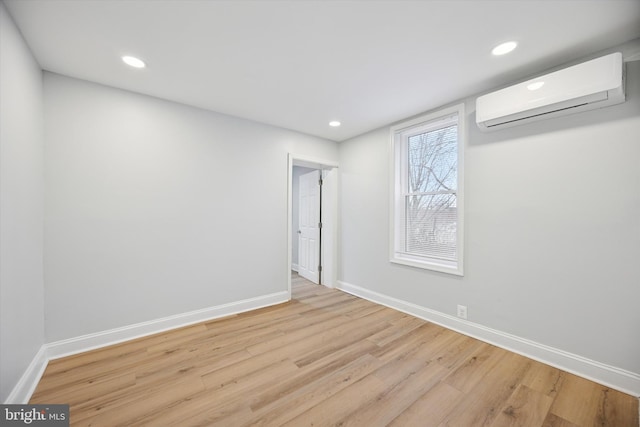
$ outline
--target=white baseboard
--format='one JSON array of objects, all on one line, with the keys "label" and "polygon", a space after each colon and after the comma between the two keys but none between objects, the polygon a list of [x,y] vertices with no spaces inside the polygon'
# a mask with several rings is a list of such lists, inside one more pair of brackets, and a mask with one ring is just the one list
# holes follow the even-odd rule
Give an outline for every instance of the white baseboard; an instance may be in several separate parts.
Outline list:
[{"label": "white baseboard", "polygon": [[640,375],[555,348],[478,324],[385,295],[339,280],[337,288],[351,294],[414,316],[508,350],[552,366],[637,397],[640,396]]},{"label": "white baseboard", "polygon": [[181,327],[230,315],[253,310],[289,301],[290,297],[289,292],[279,292],[271,294],[189,312],[118,328],[46,344],[42,346],[6,400],[4,404],[26,404],[31,397],[49,361],[55,359],[99,348]]},{"label": "white baseboard", "polygon": [[299,268],[298,264],[291,264],[291,269],[296,272],[300,271],[299,270]]},{"label": "white baseboard", "polygon": [[23,374],[22,376],[9,395],[4,403],[7,404],[27,404],[31,397],[43,373],[47,366],[48,362],[47,350],[46,345],[42,345]]},{"label": "white baseboard", "polygon": [[256,309],[285,302],[290,299],[289,294],[285,291],[202,309],[163,318],[82,336],[46,344],[49,360],[55,359],[107,346],[185,326],[226,316]]}]

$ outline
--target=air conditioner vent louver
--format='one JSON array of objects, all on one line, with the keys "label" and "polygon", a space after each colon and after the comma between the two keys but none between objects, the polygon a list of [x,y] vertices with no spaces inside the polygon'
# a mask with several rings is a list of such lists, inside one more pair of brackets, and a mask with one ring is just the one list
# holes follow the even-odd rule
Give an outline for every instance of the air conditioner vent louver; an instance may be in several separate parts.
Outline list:
[{"label": "air conditioner vent louver", "polygon": [[519,121],[532,119],[537,117],[542,118],[547,115],[552,113],[561,112],[583,106],[588,105],[588,103],[583,103],[578,105],[557,109],[546,112],[531,115],[525,118],[515,119],[514,120],[501,122],[497,124],[493,124],[486,126],[489,128],[500,126],[506,126],[507,124],[519,122]]},{"label": "air conditioner vent louver", "polygon": [[624,86],[624,66],[621,53],[614,53],[523,82],[480,97],[476,101],[476,121],[481,130],[494,130],[548,118],[614,105],[625,101]]}]

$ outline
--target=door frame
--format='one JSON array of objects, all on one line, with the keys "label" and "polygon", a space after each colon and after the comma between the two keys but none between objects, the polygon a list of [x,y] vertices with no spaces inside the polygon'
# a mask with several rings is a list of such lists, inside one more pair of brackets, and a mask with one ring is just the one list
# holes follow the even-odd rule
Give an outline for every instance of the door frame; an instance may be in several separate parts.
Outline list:
[{"label": "door frame", "polygon": [[[330,160],[292,153],[288,153],[288,160],[287,220],[287,288],[290,300],[291,295],[292,239],[292,198],[293,176],[293,166],[300,166],[319,169],[324,182],[322,193],[323,205],[321,221],[323,225],[322,231],[323,235],[320,251],[323,261],[323,268],[320,274],[322,285],[329,287],[335,287],[337,282],[338,201],[338,162]],[[327,175],[332,169],[333,172]]]}]

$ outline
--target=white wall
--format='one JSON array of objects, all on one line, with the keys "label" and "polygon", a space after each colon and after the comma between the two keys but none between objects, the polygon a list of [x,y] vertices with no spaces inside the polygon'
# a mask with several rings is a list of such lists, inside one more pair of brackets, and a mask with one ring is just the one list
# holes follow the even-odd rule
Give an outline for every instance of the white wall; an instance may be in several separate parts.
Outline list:
[{"label": "white wall", "polygon": [[46,196],[45,226],[46,338],[49,342],[287,290],[287,198],[288,152],[336,160],[338,148],[334,142],[45,72]]},{"label": "white wall", "polygon": [[299,177],[304,174],[312,171],[315,169],[298,166],[293,166],[292,171],[292,265],[295,267],[298,263],[298,256],[299,244],[298,240],[299,218]]},{"label": "white wall", "polygon": [[0,402],[5,402],[44,342],[43,235],[43,165],[42,72],[4,6],[0,1],[0,226]]},{"label": "white wall", "polygon": [[389,263],[388,255],[389,179],[389,128],[383,128],[340,144],[341,216],[341,263],[339,277],[344,283],[415,304],[433,311],[455,316],[457,304],[467,305],[469,321],[640,375],[640,261],[640,62],[628,63],[627,102],[613,107],[540,122],[486,134],[480,133],[475,124],[475,96],[465,100],[469,133],[465,150],[466,208],[465,277],[457,277]]}]

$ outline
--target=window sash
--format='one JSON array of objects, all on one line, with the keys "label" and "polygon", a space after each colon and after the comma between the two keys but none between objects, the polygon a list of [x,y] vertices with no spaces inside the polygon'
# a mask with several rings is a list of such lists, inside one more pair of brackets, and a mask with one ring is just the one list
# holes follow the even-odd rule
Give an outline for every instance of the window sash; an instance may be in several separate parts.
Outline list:
[{"label": "window sash", "polygon": [[[417,219],[410,207],[411,199],[417,196],[405,196],[404,240],[401,247],[397,248],[398,252],[422,258],[452,262],[457,262],[457,207],[455,203],[455,192],[445,193],[454,196],[453,206],[448,206],[443,209],[428,209]],[[445,227],[437,227],[437,223],[445,222]],[[418,232],[412,233],[415,229]]]}]

